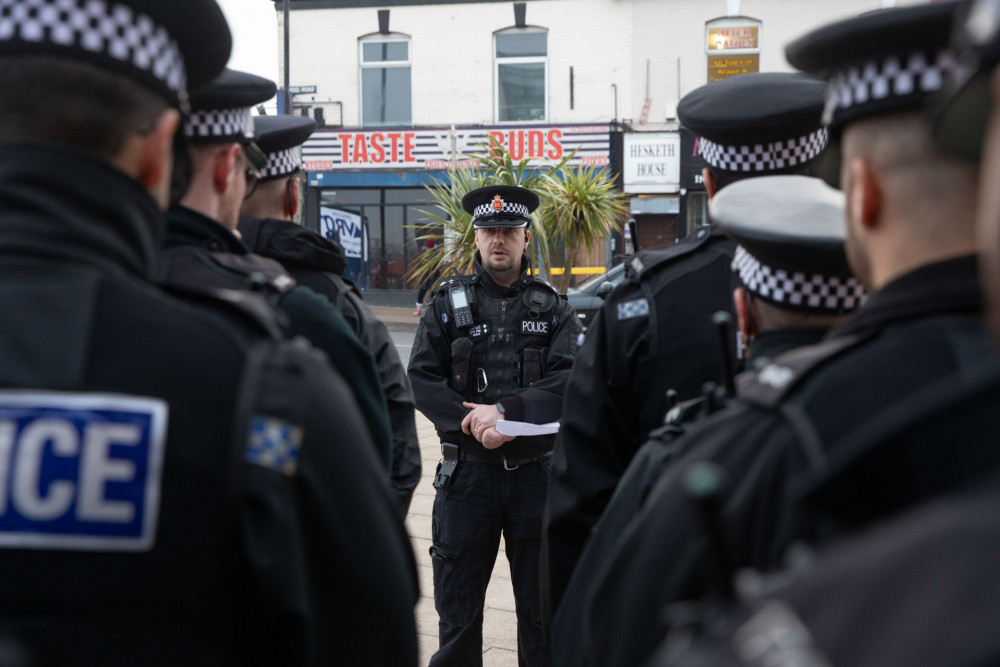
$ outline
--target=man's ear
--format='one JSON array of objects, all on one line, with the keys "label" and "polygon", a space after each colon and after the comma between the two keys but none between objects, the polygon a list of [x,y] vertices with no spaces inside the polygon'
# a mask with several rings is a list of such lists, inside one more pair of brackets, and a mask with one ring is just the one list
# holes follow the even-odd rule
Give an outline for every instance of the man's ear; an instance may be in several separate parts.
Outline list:
[{"label": "man's ear", "polygon": [[223,194],[227,192],[232,185],[232,178],[238,163],[237,159],[241,148],[238,143],[233,143],[227,145],[224,149],[219,151],[213,155],[212,175],[213,179],[213,186],[217,194]]},{"label": "man's ear", "polygon": [[288,181],[286,189],[285,213],[292,220],[298,212],[301,202],[301,195],[297,177],[291,177]]},{"label": "man's ear", "polygon": [[524,238],[525,248],[527,248],[530,238],[530,233],[531,232],[526,229],[524,234]]},{"label": "man's ear", "polygon": [[848,193],[849,199],[847,205],[851,207],[852,218],[865,229],[873,229],[879,224],[882,202],[881,184],[877,174],[870,164],[862,158],[855,158],[851,162],[849,169],[851,174],[851,186]]},{"label": "man's ear", "polygon": [[134,177],[144,188],[152,193],[163,208],[167,204],[160,200],[163,193],[168,197],[173,163],[173,138],[179,127],[181,118],[179,112],[173,109],[167,109],[160,116],[152,132],[141,137],[136,148],[134,167]]},{"label": "man's ear", "polygon": [[717,191],[716,183],[712,173],[708,167],[703,167],[702,172],[702,176],[709,202],[711,201]]},{"label": "man's ear", "polygon": [[758,333],[758,327],[752,312],[749,296],[745,288],[739,287],[734,289],[733,294],[733,300],[737,317],[738,330],[743,336],[744,340],[749,340]]}]

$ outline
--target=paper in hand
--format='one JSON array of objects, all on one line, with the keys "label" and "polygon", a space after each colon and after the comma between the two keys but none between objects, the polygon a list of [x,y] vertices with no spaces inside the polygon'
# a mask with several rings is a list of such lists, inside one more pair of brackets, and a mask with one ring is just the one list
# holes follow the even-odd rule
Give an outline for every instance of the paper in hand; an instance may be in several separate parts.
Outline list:
[{"label": "paper in hand", "polygon": [[505,436],[522,436],[543,435],[557,433],[559,429],[559,422],[554,422],[543,424],[534,424],[525,422],[506,420],[498,420],[495,427],[498,432]]}]

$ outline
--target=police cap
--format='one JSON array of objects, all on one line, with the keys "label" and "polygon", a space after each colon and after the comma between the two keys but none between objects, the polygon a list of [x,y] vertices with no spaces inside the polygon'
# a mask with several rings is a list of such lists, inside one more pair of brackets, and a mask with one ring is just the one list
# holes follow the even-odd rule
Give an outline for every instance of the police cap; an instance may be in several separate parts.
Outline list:
[{"label": "police cap", "polygon": [[700,155],[713,170],[749,175],[783,174],[817,158],[826,146],[827,132],[821,125],[825,85],[821,82],[799,73],[751,73],[725,79],[705,85],[684,96],[678,104],[677,112],[680,123],[699,136]]},{"label": "police cap", "polygon": [[931,94],[939,90],[954,61],[949,45],[953,17],[958,1],[878,10],[819,28],[792,42],[786,48],[787,59],[794,67],[827,80],[827,90],[823,121],[834,135],[821,170],[824,179],[834,185],[838,185],[840,160],[838,135],[845,125],[855,120],[881,114],[918,109]]},{"label": "police cap", "polygon": [[316,129],[316,122],[307,117],[295,115],[280,115],[276,116],[258,116],[253,119],[257,137],[257,144],[267,157],[267,163],[261,171],[261,181],[272,180],[295,173],[301,168],[301,147]]},{"label": "police cap", "polygon": [[226,68],[223,72],[207,84],[191,91],[191,113],[184,121],[184,133],[187,140],[193,144],[204,144],[237,142],[243,144],[248,158],[255,169],[260,170],[266,163],[266,157],[255,142],[256,135],[251,110],[252,106],[266,101],[275,95],[277,90],[275,83],[262,77]]},{"label": "police cap", "polygon": [[462,203],[464,210],[472,215],[474,229],[499,227],[510,228],[525,228],[531,223],[530,215],[539,206],[539,198],[533,191],[518,186],[500,185],[479,188],[468,193],[463,198]]},{"label": "police cap", "polygon": [[977,0],[960,8],[956,11],[956,28],[953,32],[951,47],[956,54],[956,62],[945,82],[942,90],[930,102],[936,137],[949,148],[967,157],[976,159],[980,157],[992,99],[989,82],[993,70],[1000,61],[1000,0]]},{"label": "police cap", "polygon": [[760,299],[785,309],[822,314],[835,314],[848,312],[860,306],[864,297],[864,289],[851,273],[844,250],[844,195],[816,178],[792,175],[745,179],[719,190],[709,207],[715,225],[738,243],[732,268],[747,290]]},{"label": "police cap", "polygon": [[187,89],[203,84],[218,74],[228,60],[232,45],[231,33],[216,0],[30,0],[9,0],[0,4],[0,55],[31,54],[65,57],[118,73],[161,95],[173,106],[187,110]]}]

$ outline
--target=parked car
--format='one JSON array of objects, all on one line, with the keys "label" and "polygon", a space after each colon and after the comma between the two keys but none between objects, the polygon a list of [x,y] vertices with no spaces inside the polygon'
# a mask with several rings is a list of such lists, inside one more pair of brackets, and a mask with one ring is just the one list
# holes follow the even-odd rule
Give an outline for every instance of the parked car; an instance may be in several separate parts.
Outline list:
[{"label": "parked car", "polygon": [[605,297],[624,280],[624,263],[619,263],[603,274],[598,274],[586,280],[576,287],[567,290],[567,298],[570,305],[574,308],[584,327],[588,327],[596,313],[602,306]]}]

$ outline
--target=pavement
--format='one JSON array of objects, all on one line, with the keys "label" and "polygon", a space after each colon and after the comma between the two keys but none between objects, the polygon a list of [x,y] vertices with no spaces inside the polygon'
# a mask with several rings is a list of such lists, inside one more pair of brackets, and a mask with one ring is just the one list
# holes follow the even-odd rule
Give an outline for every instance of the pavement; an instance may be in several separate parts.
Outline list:
[{"label": "pavement", "polygon": [[414,314],[414,307],[397,307],[368,305],[369,307],[377,317],[383,321],[392,332],[409,333],[415,333],[420,318]]},{"label": "pavement", "polygon": [[[422,456],[422,478],[415,492],[406,521],[418,567],[421,595],[415,611],[420,648],[419,665],[426,666],[438,645],[438,619],[433,600],[433,576],[429,549],[431,545],[431,517],[435,493],[432,483],[437,463],[440,458],[440,446],[432,423],[417,411],[416,421]],[[486,596],[483,632],[483,667],[517,667],[517,623],[509,567],[501,540],[500,552],[493,570]],[[372,311],[385,322],[390,331],[400,333],[415,333],[419,318],[413,315],[413,308],[371,306]]]}]

